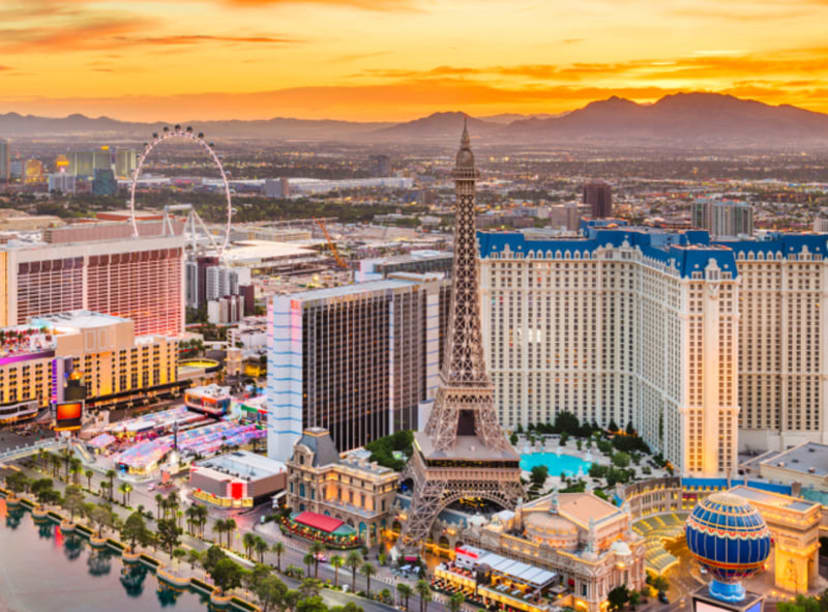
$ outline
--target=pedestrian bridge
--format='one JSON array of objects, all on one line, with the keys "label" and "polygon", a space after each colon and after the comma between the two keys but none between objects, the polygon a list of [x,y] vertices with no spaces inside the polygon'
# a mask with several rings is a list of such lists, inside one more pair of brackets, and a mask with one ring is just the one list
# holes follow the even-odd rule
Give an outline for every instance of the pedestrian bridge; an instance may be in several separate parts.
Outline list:
[{"label": "pedestrian bridge", "polygon": [[42,449],[51,450],[58,448],[59,444],[56,440],[41,440],[29,445],[22,445],[12,448],[0,452],[0,463],[10,461],[14,461],[36,453]]}]

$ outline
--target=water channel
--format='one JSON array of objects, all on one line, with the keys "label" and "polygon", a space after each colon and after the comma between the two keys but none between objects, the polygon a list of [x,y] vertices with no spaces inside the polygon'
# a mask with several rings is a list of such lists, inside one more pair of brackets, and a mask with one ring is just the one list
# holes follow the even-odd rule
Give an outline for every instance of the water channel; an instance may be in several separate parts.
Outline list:
[{"label": "water channel", "polygon": [[204,612],[207,608],[207,598],[195,592],[178,590],[159,582],[152,571],[142,563],[124,564],[117,553],[109,548],[92,548],[86,538],[80,535],[62,533],[58,524],[51,521],[35,521],[29,511],[22,506],[7,507],[5,499],[0,496],[0,612],[142,612],[166,609],[176,612]]}]

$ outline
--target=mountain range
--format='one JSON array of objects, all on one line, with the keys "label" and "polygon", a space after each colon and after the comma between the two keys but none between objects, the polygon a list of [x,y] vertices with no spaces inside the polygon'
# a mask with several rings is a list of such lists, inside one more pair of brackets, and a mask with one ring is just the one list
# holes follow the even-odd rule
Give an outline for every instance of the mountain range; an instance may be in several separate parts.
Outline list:
[{"label": "mountain range", "polygon": [[[533,115],[505,114],[477,118],[468,116],[469,128],[474,138],[490,143],[523,144],[643,145],[681,147],[715,146],[828,147],[828,115],[788,105],[773,106],[757,101],[720,94],[694,92],[669,95],[651,104],[641,104],[614,96],[566,113]],[[343,141],[370,143],[439,143],[456,141],[466,114],[456,111],[436,113],[404,123],[362,122],[284,118],[250,121],[244,120],[184,122],[216,139]],[[66,137],[83,135],[100,139],[145,139],[163,127],[161,123],[125,122],[106,117],[93,118],[75,114],[60,119],[8,113],[0,116],[0,137]]]}]

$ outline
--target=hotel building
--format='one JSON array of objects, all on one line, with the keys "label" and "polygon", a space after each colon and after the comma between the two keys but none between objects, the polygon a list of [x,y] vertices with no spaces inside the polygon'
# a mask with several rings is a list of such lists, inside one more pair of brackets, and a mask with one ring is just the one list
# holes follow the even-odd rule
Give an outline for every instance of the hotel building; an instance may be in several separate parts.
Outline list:
[{"label": "hotel building", "polygon": [[65,381],[78,379],[83,388],[87,407],[117,407],[155,395],[163,395],[177,390],[178,345],[176,340],[160,336],[135,336],[132,320],[81,310],[33,318],[28,325],[0,329],[0,417],[8,417],[19,411],[20,406],[35,401],[39,409],[64,400]]},{"label": "hotel building", "polygon": [[478,233],[481,261],[481,311],[486,358],[496,389],[496,404],[504,427],[553,422],[558,411],[571,411],[581,420],[606,426],[613,421],[621,427],[631,421],[648,444],[685,473],[714,474],[736,468],[738,407],[735,362],[738,346],[738,275],[732,250],[709,243],[707,232],[661,233],[629,228],[609,229],[588,226],[583,239],[529,241],[517,233]]},{"label": "hotel building", "polygon": [[782,450],[807,441],[828,443],[828,360],[826,356],[828,325],[828,275],[828,235],[774,233],[761,240],[746,240],[720,243],[733,250],[740,278],[739,311],[738,381],[740,413],[740,447],[754,450]]},{"label": "hotel building", "polygon": [[742,448],[779,449],[807,441],[828,442],[827,363],[823,356],[828,315],[819,303],[828,303],[827,235],[771,234],[762,239],[712,243],[706,231],[675,233],[631,227],[608,228],[586,223],[582,239],[529,240],[517,233],[479,233],[483,334],[501,422],[509,428],[553,421],[558,411],[571,411],[581,420],[607,426],[612,420],[622,427],[631,421],[647,443],[686,475],[727,475],[736,469],[737,439]]},{"label": "hotel building", "polygon": [[132,319],[136,335],[158,334],[177,335],[182,332],[184,323],[183,236],[151,236],[132,238],[129,223],[104,224],[83,224],[50,230],[45,237],[48,242],[22,245],[1,245],[0,250],[0,327],[19,325],[38,315],[82,309]]},{"label": "hotel building", "polygon": [[403,429],[418,429],[418,404],[432,398],[436,389],[440,354],[440,308],[443,280],[439,275],[400,274],[390,279],[274,297],[268,305],[268,350],[267,387],[269,456],[284,461],[289,459],[294,445],[305,427],[323,427],[329,431],[337,448],[348,450],[362,446],[370,441]]}]

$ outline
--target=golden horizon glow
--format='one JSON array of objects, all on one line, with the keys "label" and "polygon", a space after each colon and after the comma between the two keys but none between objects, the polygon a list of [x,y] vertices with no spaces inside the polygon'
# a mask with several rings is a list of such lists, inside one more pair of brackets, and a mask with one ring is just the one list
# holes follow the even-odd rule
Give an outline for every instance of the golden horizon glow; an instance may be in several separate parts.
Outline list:
[{"label": "golden horizon glow", "polygon": [[828,22],[828,0],[662,0],[582,0],[575,2],[468,0],[2,0],[0,10],[0,111],[61,117],[73,113],[140,121],[297,118],[379,121],[409,120],[437,111],[461,110],[477,117],[501,113],[559,113],[614,95],[645,103],[679,91],[712,91],[828,113],[828,45],[824,40],[824,24]]}]

